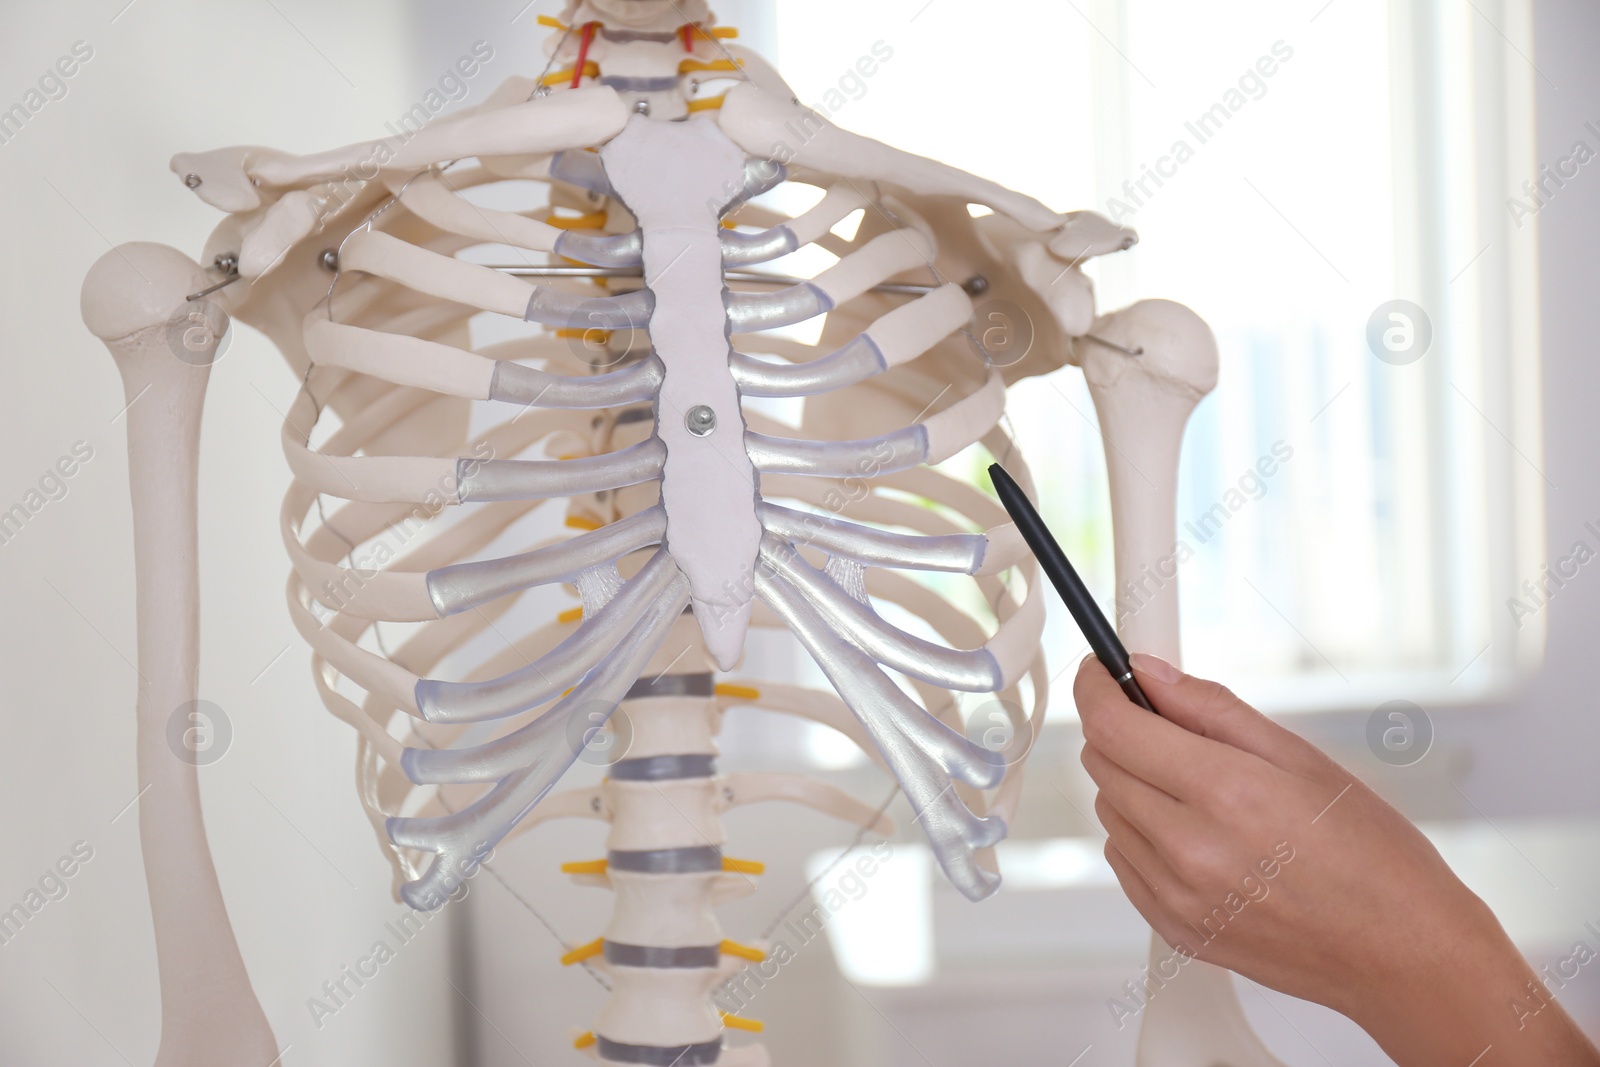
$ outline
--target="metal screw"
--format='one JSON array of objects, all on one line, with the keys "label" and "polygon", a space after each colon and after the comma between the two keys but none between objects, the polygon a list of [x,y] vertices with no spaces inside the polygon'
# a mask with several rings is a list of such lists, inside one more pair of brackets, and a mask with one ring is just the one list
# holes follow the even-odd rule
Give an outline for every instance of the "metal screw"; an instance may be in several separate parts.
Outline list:
[{"label": "metal screw", "polygon": [[318,262],[321,267],[331,273],[337,273],[339,269],[339,259],[337,250],[333,249],[326,249],[318,256]]},{"label": "metal screw", "polygon": [[186,187],[192,190],[198,188],[202,183],[201,177],[197,174],[192,172],[185,175],[183,180]]},{"label": "metal screw", "polygon": [[698,437],[706,437],[715,430],[717,423],[716,413],[707,405],[697,405],[689,410],[685,418],[686,426],[690,433]]},{"label": "metal screw", "polygon": [[650,113],[650,104],[648,100],[640,99],[634,104],[634,109],[637,114],[648,116]]},{"label": "metal screw", "polygon": [[962,284],[964,291],[972,296],[981,295],[988,291],[990,284],[988,279],[981,275],[974,275]]}]

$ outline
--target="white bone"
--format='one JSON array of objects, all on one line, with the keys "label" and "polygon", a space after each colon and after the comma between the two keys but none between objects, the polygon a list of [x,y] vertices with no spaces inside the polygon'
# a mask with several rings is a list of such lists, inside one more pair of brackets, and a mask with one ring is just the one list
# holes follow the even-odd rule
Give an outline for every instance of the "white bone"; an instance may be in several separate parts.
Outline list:
[{"label": "white bone", "polygon": [[422,293],[516,318],[522,317],[537,288],[505,273],[430,252],[380,231],[358,231],[346,241],[340,254],[341,272],[361,271],[391,280]]},{"label": "white bone", "polygon": [[[998,423],[1006,383],[1060,365],[1073,350],[1130,411],[1163,411],[1137,390],[1110,380],[1091,338],[1092,290],[1078,261],[1126,246],[1132,234],[1091,213],[1060,214],[989,182],[836,129],[794,104],[774,71],[750,57],[752,79],[688,118],[678,18],[664,4],[595,0],[569,15],[603,21],[590,55],[623,85],[676,82],[678,89],[557,88],[526,103],[532,83],[514,78],[471,113],[439,121],[404,146],[375,141],[305,157],[243,147],[174,160],[203,199],[240,213],[220,226],[207,253],[239,253],[242,276],[220,298],[275,341],[306,380],[282,431],[294,478],[280,519],[292,559],[291,616],[314,649],[313,676],[326,707],[359,731],[357,790],[409,904],[430,908],[493,847],[552,817],[608,819],[614,856],[659,855],[721,845],[720,813],[735,804],[781,798],[884,831],[877,810],[807,778],[707,773],[724,708],[749,703],[836,727],[897,776],[950,879],[974,899],[999,885],[992,849],[1018,805],[1022,770],[967,740],[948,686],[996,693],[1036,733],[1047,701],[1039,570],[994,499],[927,467],[979,442],[1030,484]],[[754,889],[748,875],[722,871],[646,873],[612,867],[574,877],[618,894],[607,942],[700,949],[721,943],[712,908]],[[721,1036],[708,993],[729,962],[683,974],[604,961],[617,986],[595,1029],[601,1040],[663,1047]],[[978,277],[1037,321],[1038,343],[1022,362],[992,371],[962,336],[973,302],[953,283],[913,300],[874,287],[929,277]],[[710,689],[710,671],[738,660],[747,626],[787,628],[819,662],[839,695],[768,683]],[[663,778],[628,779],[620,763],[604,786],[545,797],[596,724],[583,710],[624,706],[634,730],[626,760],[665,760]],[[456,257],[482,242],[608,267],[643,267],[643,284],[529,283]],[[478,656],[474,639],[505,622],[522,591],[575,582],[585,607]],[[725,267],[764,262],[814,244],[839,258],[816,277],[776,292],[725,282]],[[480,555],[544,500],[566,497],[568,522],[601,527],[491,560]],[[551,181],[551,206],[519,214],[470,204],[459,191],[511,177]],[[580,347],[548,334],[472,351],[469,319],[480,310],[586,334]],[[1164,512],[1131,498],[1112,465],[1120,558],[1144,549]],[[748,200],[786,176],[777,160],[828,191],[796,219]],[[1138,309],[1095,326],[1104,341],[1169,324],[1178,350],[1193,350],[1193,323]],[[906,575],[912,569],[971,575],[991,612],[978,617]],[[741,409],[744,396],[807,396],[799,434]],[[367,649],[378,620],[420,622],[391,654]],[[562,229],[548,221],[555,210],[606,211],[604,234]],[[375,572],[357,554],[388,537],[419,541]],[[877,616],[875,601],[909,612],[938,638],[914,638]],[[817,346],[762,334],[826,314]],[[471,436],[466,405],[475,400],[510,420]],[[721,429],[705,438],[687,432],[688,408],[712,406]],[[323,495],[351,500],[314,528],[302,529]],[[332,297],[316,253],[343,245]],[[725,1049],[720,1063],[766,1063],[760,1046]],[[870,208],[855,239],[828,231],[858,208]],[[653,694],[654,679],[703,686],[698,695]],[[324,411],[336,412],[341,428],[312,447]],[[718,59],[721,46],[691,39],[692,60]],[[906,671],[916,700],[885,675],[884,666]],[[576,60],[576,33],[555,49],[559,63]],[[347,204],[332,195],[353,180],[367,184]],[[989,204],[998,214],[972,220],[967,203]],[[631,346],[644,329],[659,359]],[[937,501],[931,510],[885,492]],[[657,35],[624,34],[625,19]]]},{"label": "white bone", "polygon": [[565,232],[545,222],[514,213],[470,203],[452,192],[452,184],[459,186],[453,172],[451,185],[439,174],[425,173],[402,184],[398,190],[401,201],[421,218],[436,225],[442,230],[487,242],[500,243],[535,251],[554,251],[558,242]]},{"label": "white bone", "polygon": [[725,1048],[718,1061],[719,1067],[770,1067],[771,1061],[770,1054],[764,1045],[757,1044],[733,1048]]},{"label": "white bone", "polygon": [[864,653],[833,636],[828,625],[795,588],[774,575],[757,572],[757,591],[798,637],[858,717],[902,785],[944,871],[961,891],[974,900],[992,894],[999,887],[999,878],[976,863],[976,850],[994,844],[1004,836],[1005,828],[997,819],[976,817],[949,788],[956,777],[980,788],[998,783],[992,757],[916,708]]},{"label": "white bone", "polygon": [[[661,124],[636,115],[622,134],[599,153],[614,187],[638,220],[645,244],[645,280],[657,303],[650,321],[651,340],[666,369],[657,404],[657,433],[668,454],[661,476],[661,498],[668,515],[666,545],[689,579],[692,602],[708,652],[719,669],[730,670],[741,656],[752,607],[753,587],[747,576],[753,568],[760,538],[754,468],[740,440],[743,419],[738,390],[728,366],[727,313],[723,306],[718,212],[728,200],[723,190],[744,177],[744,155],[707,119]],[[687,423],[690,411],[706,411],[715,420],[710,434],[696,433]],[[670,175],[661,174],[660,159],[674,149],[686,157]]]},{"label": "white bone", "polygon": [[307,351],[314,363],[373,376],[421,389],[474,399],[488,399],[497,362],[448,345],[336,323],[315,311],[307,319],[304,336]]},{"label": "white bone", "polygon": [[1137,233],[1130,228],[1117,225],[1094,211],[1075,211],[1066,213],[1066,221],[1057,235],[1049,240],[1049,250],[1060,259],[1075,263],[1094,257],[1130,248],[1139,241]]},{"label": "white bone", "polygon": [[596,87],[549,96],[482,114],[471,114],[432,123],[407,140],[396,136],[301,157],[249,145],[203,152],[174,155],[170,169],[180,176],[194,175],[201,180],[193,187],[203,201],[227,211],[251,210],[261,203],[260,191],[301,187],[355,175],[374,178],[378,168],[419,169],[445,161],[479,155],[545,154],[602,142],[618,133],[629,114],[620,97],[610,88]]},{"label": "white bone", "polygon": [[817,275],[811,282],[828,297],[831,306],[837,306],[855,298],[893,275],[918,267],[925,267],[932,262],[934,244],[927,236],[914,229],[903,229],[881,234],[863,247]]},{"label": "white bone", "polygon": [[720,846],[724,843],[719,816],[722,809],[719,785],[714,778],[700,777],[680,780],[635,782],[608,780],[604,787],[606,802],[614,814],[606,845],[609,850],[632,851]]},{"label": "white bone", "polygon": [[[759,695],[749,699],[733,696],[718,696],[718,704],[722,707],[748,705],[794,716],[832,728],[847,737],[871,758],[882,765],[884,760],[848,706],[836,694],[792,685],[763,682],[756,691]],[[738,688],[755,688],[741,684]]]},{"label": "white bone", "polygon": [[769,773],[747,773],[728,776],[724,781],[725,806],[729,808],[754,803],[773,801],[784,801],[801,805],[851,824],[869,829],[886,836],[894,832],[894,820],[838,788],[802,775]]},{"label": "white bone", "polygon": [[798,245],[803,246],[816,242],[841,221],[855,211],[866,207],[868,202],[861,192],[851,185],[841,183],[830,187],[821,201],[805,212],[784,224],[796,237]]},{"label": "white bone", "polygon": [[[433,722],[466,722],[505,717],[536,707],[573,685],[597,666],[603,656],[617,648],[648,604],[666,595],[678,576],[667,554],[659,552],[604,609],[583,621],[579,628],[556,648],[509,675],[480,682],[443,682],[430,679],[413,681],[419,714]],[[504,738],[494,744],[502,751],[509,746]],[[445,752],[433,755],[435,761],[447,759]]]},{"label": "white bone", "polygon": [[82,320],[107,346],[116,362],[125,390],[135,549],[138,686],[136,731],[140,842],[154,927],[161,1002],[161,1041],[155,1067],[202,1067],[219,1062],[266,1063],[280,1055],[273,1034],[253,991],[227,915],[205,834],[195,765],[167,747],[167,721],[197,697],[199,653],[197,486],[201,416],[210,365],[226,323],[187,325],[201,334],[179,359],[169,320],[208,279],[203,269],[178,251],[154,244],[126,244],[100,258],[83,281]]},{"label": "white bone", "polygon": [[243,278],[252,279],[266,274],[278,266],[296,244],[317,230],[321,221],[326,199],[309,190],[293,190],[267,208],[260,221],[246,236],[239,249],[237,271]]},{"label": "white bone", "polygon": [[[389,837],[398,845],[435,852],[438,857],[421,878],[403,887],[402,896],[414,906],[437,907],[436,899],[448,896],[460,878],[471,872],[484,851],[493,847],[547,791],[576,758],[580,747],[572,744],[575,724],[584,723],[584,709],[593,706],[614,708],[665,637],[665,626],[688,602],[687,581],[675,574],[667,593],[651,605],[612,658],[582,680],[571,693],[518,734],[509,735],[513,741],[486,754],[491,761],[507,748],[519,748],[529,755],[519,769],[503,776],[493,790],[462,813],[435,819],[391,819],[388,824]],[[414,781],[419,758],[436,754],[431,750],[407,749],[404,764]],[[477,769],[467,760],[445,766],[445,772],[470,779]]]},{"label": "white bone", "polygon": [[719,122],[732,139],[753,155],[785,163],[794,162],[831,175],[890,183],[927,195],[959,197],[1005,214],[1031,229],[1042,232],[1057,230],[1066,220],[1037,201],[947,165],[889,147],[882,143],[840,129],[813,111],[771,95],[749,82],[730,89],[719,113]]},{"label": "white bone", "polygon": [[385,657],[361,648],[318,620],[311,607],[313,598],[301,583],[298,575],[291,575],[288,586],[288,605],[291,620],[300,636],[334,669],[411,714],[419,715],[414,694],[418,679],[413,673]]},{"label": "white bone", "polygon": [[998,527],[986,534],[960,534],[932,537],[898,534],[852,523],[828,515],[803,513],[773,504],[762,504],[759,509],[765,529],[799,546],[821,548],[835,555],[842,554],[864,564],[977,574],[1002,570],[1021,557],[1016,546],[1022,543],[1013,526]]},{"label": "white bone", "polygon": [[1035,242],[1021,242],[1012,249],[1011,259],[1027,286],[1041,296],[1054,319],[1068,337],[1077,337],[1089,332],[1095,312],[1092,284],[1086,276],[1073,265],[1065,265],[1042,245]]},{"label": "white bone", "polygon": [[[944,688],[970,692],[993,692],[1010,686],[1002,665],[989,647],[967,652],[947,649],[897,629],[877,615],[868,605],[862,604],[845,595],[826,575],[807,564],[791,546],[769,535],[763,545],[762,560],[796,588],[838,632],[882,664]],[[1012,617],[1024,630],[1043,620],[1020,615]],[[1042,613],[1042,598],[1035,598]],[[995,641],[1006,644],[998,635]]]},{"label": "white bone", "polygon": [[596,1020],[595,1031],[608,1039],[630,1045],[677,1047],[709,1043],[720,1038],[724,1026],[710,999],[711,991],[727,977],[720,970],[617,968],[611,970],[613,993]]},{"label": "white bone", "polygon": [[[1141,355],[1131,356],[1091,340],[1082,346],[1082,363],[1105,440],[1115,538],[1115,566],[1119,591],[1127,582],[1137,585],[1169,559],[1176,541],[1176,487],[1182,432],[1192,409],[1216,385],[1218,356],[1212,332],[1190,309],[1168,301],[1143,301],[1096,321],[1093,335]],[[1278,1067],[1279,1063],[1249,1027],[1228,972],[1194,959],[1147,1005],[1140,1033],[1138,1063],[1143,1067],[1207,1067],[1222,1062],[1234,1067]],[[1153,653],[1176,664],[1182,662],[1178,634],[1178,587],[1176,579],[1165,581],[1134,605],[1119,605],[1119,630],[1129,650]],[[1150,958],[1152,967],[1171,956],[1172,949],[1153,934]]]},{"label": "white bone", "polygon": [[[841,389],[922,355],[969,321],[972,311],[971,301],[959,286],[947,284],[882,316],[852,341],[828,355],[789,365],[775,364],[734,352],[733,373],[744,396],[801,396]],[[771,337],[756,342],[766,351],[800,353],[808,346],[790,345]]]},{"label": "white bone", "polygon": [[714,914],[714,901],[724,875],[717,873],[666,876],[613,870],[609,872],[611,887],[617,894],[616,907],[604,933],[605,939],[623,944],[680,947],[719,944],[723,936]]}]

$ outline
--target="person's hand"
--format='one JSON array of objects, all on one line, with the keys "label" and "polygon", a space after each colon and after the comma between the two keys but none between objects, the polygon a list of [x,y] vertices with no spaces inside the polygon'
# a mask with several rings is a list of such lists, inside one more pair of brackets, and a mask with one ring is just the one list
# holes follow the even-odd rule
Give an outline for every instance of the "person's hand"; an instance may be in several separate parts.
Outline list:
[{"label": "person's hand", "polygon": [[1399,1064],[1600,1064],[1600,1058],[1535,977],[1486,905],[1457,879],[1428,840],[1406,819],[1316,747],[1257,712],[1219,684],[1183,674],[1162,659],[1135,654],[1132,667],[1159,717],[1131,704],[1097,659],[1083,661],[1073,689],[1086,739],[1081,761],[1100,790],[1094,807],[1108,835],[1104,854],[1132,903],[1168,945],[1283,992],[1332,1007],[1361,1024]]}]

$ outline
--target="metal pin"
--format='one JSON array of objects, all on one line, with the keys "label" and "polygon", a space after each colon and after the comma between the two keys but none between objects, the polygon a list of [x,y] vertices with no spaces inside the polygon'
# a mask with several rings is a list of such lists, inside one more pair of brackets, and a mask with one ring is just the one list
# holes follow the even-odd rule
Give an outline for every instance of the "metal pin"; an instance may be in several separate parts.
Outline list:
[{"label": "metal pin", "polygon": [[[478,264],[514,277],[593,278],[643,278],[642,269],[626,267],[535,266],[505,264]],[[813,279],[751,271],[724,271],[725,279],[732,282],[789,286],[806,283]],[[907,283],[884,283],[873,287],[872,291],[896,294],[921,296],[934,291],[939,286]]]},{"label": "metal pin", "polygon": [[1142,356],[1145,352],[1143,345],[1136,349],[1129,348],[1091,334],[1083,334],[1083,339],[1090,341],[1132,357]]},{"label": "metal pin", "polygon": [[223,281],[203,289],[186,297],[186,301],[191,302],[202,298],[238,281],[241,277],[238,273],[238,256],[234,253],[221,253],[214,258],[213,268],[221,271],[227,276]]},{"label": "metal pin", "polygon": [[226,280],[201,290],[186,297],[186,301],[194,301],[202,298],[240,280],[240,276],[234,275]]}]

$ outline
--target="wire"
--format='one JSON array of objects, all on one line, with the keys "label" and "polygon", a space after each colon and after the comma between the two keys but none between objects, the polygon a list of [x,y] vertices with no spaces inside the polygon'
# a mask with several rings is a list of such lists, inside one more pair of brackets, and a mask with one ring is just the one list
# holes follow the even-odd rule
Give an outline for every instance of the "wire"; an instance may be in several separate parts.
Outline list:
[{"label": "wire", "polygon": [[791,912],[809,896],[814,886],[835,869],[862,844],[872,827],[884,814],[901,791],[897,783],[891,790],[888,796],[869,821],[862,825],[856,836],[847,848],[804,886],[776,915],[760,936],[761,940],[767,940]]}]

